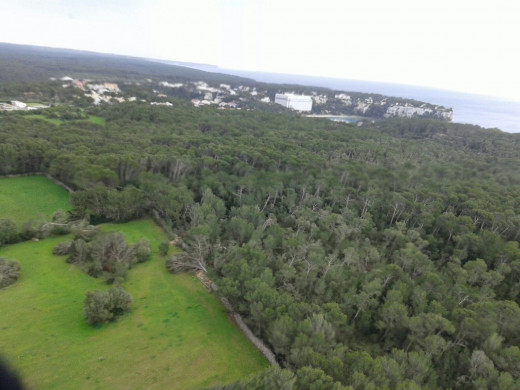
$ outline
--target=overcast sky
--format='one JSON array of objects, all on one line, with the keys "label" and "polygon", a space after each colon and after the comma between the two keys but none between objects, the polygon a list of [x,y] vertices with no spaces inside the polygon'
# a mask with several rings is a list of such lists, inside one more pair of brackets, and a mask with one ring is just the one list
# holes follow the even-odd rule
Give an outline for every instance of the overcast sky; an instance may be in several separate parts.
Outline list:
[{"label": "overcast sky", "polygon": [[78,49],[213,64],[228,68],[332,77],[418,85],[476,93],[520,101],[520,0],[355,0],[263,0],[41,0],[0,0],[0,41],[6,42]]}]

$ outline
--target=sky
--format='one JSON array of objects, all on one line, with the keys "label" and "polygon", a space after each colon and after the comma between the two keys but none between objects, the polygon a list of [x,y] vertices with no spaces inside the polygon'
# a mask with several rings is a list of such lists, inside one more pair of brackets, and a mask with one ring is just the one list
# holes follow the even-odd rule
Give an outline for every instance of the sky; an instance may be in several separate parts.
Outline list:
[{"label": "sky", "polygon": [[510,0],[355,0],[182,0],[0,0],[0,41],[4,42],[68,48],[170,60],[213,64],[224,68],[294,74],[417,85],[493,96],[520,102],[520,1]]}]

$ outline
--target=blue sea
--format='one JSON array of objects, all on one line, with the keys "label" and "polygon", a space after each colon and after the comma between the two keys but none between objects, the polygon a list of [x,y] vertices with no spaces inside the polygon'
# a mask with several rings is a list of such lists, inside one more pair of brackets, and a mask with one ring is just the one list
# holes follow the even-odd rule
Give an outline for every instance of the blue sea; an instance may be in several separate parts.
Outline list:
[{"label": "blue sea", "polygon": [[207,67],[201,66],[201,70],[230,74],[250,78],[260,82],[294,84],[322,87],[344,91],[372,93],[413,99],[452,108],[454,112],[453,122],[474,124],[486,128],[497,128],[503,131],[513,133],[520,133],[520,102],[506,101],[484,96],[430,88],[395,84],[309,76],[269,73],[225,69],[216,67]]}]

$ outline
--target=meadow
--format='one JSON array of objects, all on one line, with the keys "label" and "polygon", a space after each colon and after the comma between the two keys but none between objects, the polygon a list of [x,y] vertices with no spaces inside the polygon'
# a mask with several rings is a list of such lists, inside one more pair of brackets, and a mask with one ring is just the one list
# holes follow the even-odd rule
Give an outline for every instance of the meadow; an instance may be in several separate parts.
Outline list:
[{"label": "meadow", "polygon": [[[166,270],[163,257],[158,254],[158,244],[167,239],[163,231],[148,218],[123,224],[106,224],[101,226],[102,231],[118,231],[124,234],[128,243],[134,243],[142,237],[151,242],[152,252],[150,260],[131,269],[122,285],[134,298],[132,311],[113,323],[95,327],[87,325],[82,312],[85,293],[92,290],[107,290],[110,286],[85,274],[74,265],[66,264],[65,257],[52,255],[53,246],[69,237],[51,237],[44,240],[24,242],[0,248],[0,257],[17,260],[22,268],[21,277],[16,283],[0,291],[0,353],[20,375],[28,389],[194,389],[238,379],[267,367],[268,363],[237,328],[215,296],[211,295],[192,274],[171,275]],[[57,208],[63,208],[67,195],[43,176],[0,180],[2,203],[8,202],[9,207],[1,209],[2,218],[9,217],[19,221],[28,219],[38,212],[49,214]],[[15,203],[30,196],[30,188],[39,184],[36,204],[43,198],[55,205],[42,210],[29,202],[31,210],[19,209]]]},{"label": "meadow", "polygon": [[[60,125],[66,121],[66,120],[61,119],[57,118],[50,118],[44,115],[40,114],[33,114],[31,115],[26,115],[26,118],[33,119],[37,119],[45,121],[56,125]],[[74,121],[81,122],[88,122],[104,126],[106,124],[106,120],[103,118],[98,116],[88,115],[84,118],[86,119],[79,119]]]},{"label": "meadow", "polygon": [[66,190],[58,186],[45,176],[24,176],[26,177],[6,178],[0,178],[0,219],[11,219],[18,225],[33,219],[37,219],[41,217],[50,217],[56,210],[61,209],[65,211],[69,210],[70,206],[68,200],[69,195]]}]

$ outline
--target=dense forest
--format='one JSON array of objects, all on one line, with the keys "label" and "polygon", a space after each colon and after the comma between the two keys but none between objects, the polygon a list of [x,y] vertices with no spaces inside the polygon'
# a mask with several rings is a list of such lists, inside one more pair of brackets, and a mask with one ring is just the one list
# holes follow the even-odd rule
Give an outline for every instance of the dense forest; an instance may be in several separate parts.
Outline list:
[{"label": "dense forest", "polygon": [[148,214],[182,244],[183,252],[168,259],[166,265],[172,272],[201,270],[207,273],[254,332],[273,350],[281,367],[221,388],[345,389],[520,389],[520,193],[520,136],[470,126],[431,120],[390,120],[361,128],[319,119],[307,119],[291,114],[197,108],[177,99],[171,108],[134,103],[88,108],[86,113],[106,119],[105,125],[63,117],[59,125],[19,113],[0,114],[0,175],[45,172],[72,187],[70,220],[86,219],[95,224],[107,221],[127,221]]},{"label": "dense forest", "polygon": [[103,54],[85,51],[0,43],[0,80],[3,84],[24,82],[28,83],[48,81],[52,77],[59,77],[71,72],[78,78],[109,77],[119,80],[123,79],[132,80],[154,77],[164,77],[169,79],[190,80],[198,80],[202,79],[212,82],[252,83],[253,80],[236,76],[201,71],[184,67],[154,62],[141,58],[117,55]]}]

